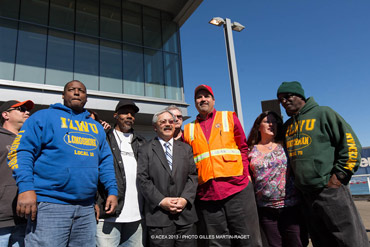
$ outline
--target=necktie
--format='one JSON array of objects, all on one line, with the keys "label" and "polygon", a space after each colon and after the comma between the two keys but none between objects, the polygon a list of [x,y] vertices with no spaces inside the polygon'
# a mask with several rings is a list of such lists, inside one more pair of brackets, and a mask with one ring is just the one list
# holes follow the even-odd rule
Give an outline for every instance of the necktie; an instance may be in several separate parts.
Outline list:
[{"label": "necktie", "polygon": [[171,152],[170,143],[166,143],[164,144],[165,146],[165,155],[167,159],[168,163],[169,166],[172,171],[172,157]]}]

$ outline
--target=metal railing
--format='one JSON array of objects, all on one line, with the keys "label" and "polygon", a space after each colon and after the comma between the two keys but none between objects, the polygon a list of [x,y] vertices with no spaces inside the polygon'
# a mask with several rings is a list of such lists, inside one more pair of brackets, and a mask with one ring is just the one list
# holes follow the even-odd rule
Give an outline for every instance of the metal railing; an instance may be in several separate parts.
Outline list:
[{"label": "metal railing", "polygon": [[[352,178],[349,183],[349,188],[351,189],[351,193],[355,195],[368,194],[370,194],[370,174],[362,174],[360,175],[353,175]],[[355,185],[359,185],[360,184],[367,184],[367,189],[368,187],[367,193],[358,193],[358,191],[356,189]],[[358,178],[360,179],[357,179]]]}]

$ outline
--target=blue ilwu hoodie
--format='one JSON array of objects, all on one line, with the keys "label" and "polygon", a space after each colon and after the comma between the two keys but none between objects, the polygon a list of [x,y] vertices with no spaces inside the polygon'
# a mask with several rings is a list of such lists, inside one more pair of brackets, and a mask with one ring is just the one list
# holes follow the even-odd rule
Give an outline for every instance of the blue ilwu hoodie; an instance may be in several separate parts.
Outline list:
[{"label": "blue ilwu hoodie", "polygon": [[117,188],[114,171],[112,154],[106,139],[103,127],[97,122],[89,117],[90,114],[86,111],[78,113],[60,103],[52,105],[47,109],[38,111],[27,120],[13,143],[9,155],[9,167],[13,169],[13,173],[19,188],[19,193],[31,190],[35,190],[38,202],[48,202],[62,204],[71,204],[88,205],[93,203],[99,178],[110,195],[117,195]]}]

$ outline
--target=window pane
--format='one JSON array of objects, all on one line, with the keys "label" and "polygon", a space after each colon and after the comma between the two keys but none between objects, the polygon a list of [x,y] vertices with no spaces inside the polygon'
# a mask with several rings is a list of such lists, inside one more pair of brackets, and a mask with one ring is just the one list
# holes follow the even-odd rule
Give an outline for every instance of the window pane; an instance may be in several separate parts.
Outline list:
[{"label": "window pane", "polygon": [[19,4],[20,0],[1,0],[0,3],[0,16],[8,17],[11,18],[18,19],[19,13]]},{"label": "window pane", "polygon": [[163,39],[163,50],[171,52],[178,53],[178,42],[177,27],[176,23],[168,21],[162,21]]},{"label": "window pane", "polygon": [[49,24],[51,27],[55,27],[71,31],[74,31],[74,20],[75,12],[74,14],[75,6],[75,0],[51,0],[50,3],[50,19]]},{"label": "window pane", "polygon": [[75,54],[74,75],[74,79],[82,81],[88,89],[98,90],[98,60],[99,56],[98,49],[98,40],[96,39],[86,37],[82,36],[76,36],[75,47]]},{"label": "window pane", "polygon": [[100,35],[101,37],[115,40],[121,40],[121,6],[120,1],[112,0],[101,0],[101,7],[100,11],[101,15],[100,24]]},{"label": "window pane", "polygon": [[159,19],[144,15],[143,18],[144,39],[144,45],[150,47],[158,49],[161,49],[161,24],[160,19]]},{"label": "window pane", "polygon": [[163,65],[162,52],[160,51],[155,50],[145,49],[145,88],[146,96],[164,98],[164,90],[163,69]]},{"label": "window pane", "polygon": [[100,47],[100,90],[109,92],[122,93],[122,59],[121,44],[119,43],[105,41],[101,40]]},{"label": "window pane", "polygon": [[39,24],[46,25],[48,24],[48,5],[49,1],[47,0],[22,0],[21,3],[20,19],[22,20],[31,22]]},{"label": "window pane", "polygon": [[77,0],[76,15],[76,32],[78,32],[91,35],[98,36],[99,32],[98,18],[99,8],[99,1],[97,0]]},{"label": "window pane", "polygon": [[46,80],[46,84],[56,85],[63,86],[67,82],[73,80],[73,45],[74,43],[73,38],[73,34],[57,31],[49,30],[48,42],[47,51],[47,59]]},{"label": "window pane", "polygon": [[141,11],[141,7],[138,5],[130,4],[126,2],[123,2],[123,19],[122,27],[123,33],[123,41],[130,43],[142,45],[142,26]]},{"label": "window pane", "polygon": [[164,53],[164,60],[165,62],[164,69],[166,85],[166,98],[171,99],[178,100],[182,100],[182,87],[180,79],[180,75],[179,56],[177,55],[172,54]]},{"label": "window pane", "polygon": [[46,45],[46,29],[31,25],[27,24],[20,23],[19,30],[18,45],[16,61],[15,80],[18,81],[22,81],[38,83],[44,83],[45,69]]},{"label": "window pane", "polygon": [[0,18],[0,79],[4,79],[13,80],[14,71],[15,55],[17,39],[17,23],[12,21],[5,20]]},{"label": "window pane", "polygon": [[144,96],[144,79],[143,56],[143,49],[135,46],[123,45],[123,65],[124,75],[123,73],[124,81],[124,93],[127,94],[140,95]]}]

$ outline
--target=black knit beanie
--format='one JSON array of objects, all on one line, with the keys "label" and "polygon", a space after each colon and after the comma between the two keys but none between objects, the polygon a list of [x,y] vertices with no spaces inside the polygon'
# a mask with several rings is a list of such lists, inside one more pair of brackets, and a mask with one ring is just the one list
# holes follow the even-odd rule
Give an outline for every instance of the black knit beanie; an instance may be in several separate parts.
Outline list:
[{"label": "black knit beanie", "polygon": [[293,81],[289,82],[282,82],[282,83],[279,87],[277,91],[277,95],[279,95],[281,93],[290,93],[298,95],[304,98],[302,99],[306,99],[305,98],[304,90],[301,85],[298,81]]}]

